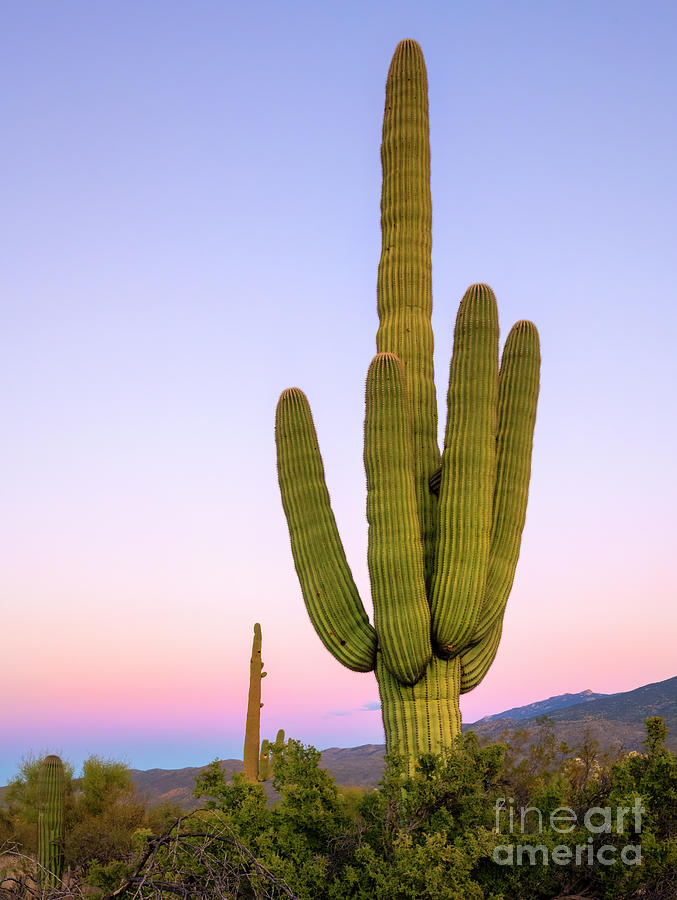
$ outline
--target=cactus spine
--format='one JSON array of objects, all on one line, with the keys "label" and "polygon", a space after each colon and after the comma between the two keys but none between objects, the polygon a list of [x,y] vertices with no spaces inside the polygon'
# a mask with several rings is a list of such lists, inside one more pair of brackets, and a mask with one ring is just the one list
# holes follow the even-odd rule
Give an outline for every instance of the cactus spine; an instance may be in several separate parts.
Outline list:
[{"label": "cactus spine", "polygon": [[49,755],[43,761],[40,768],[38,780],[38,859],[40,884],[45,891],[54,888],[61,883],[64,865],[64,816],[65,794],[65,774],[61,759],[54,755]]},{"label": "cactus spine", "polygon": [[417,42],[405,39],[396,47],[387,78],[381,154],[383,174],[381,209],[382,247],[377,283],[378,314],[377,353],[367,374],[364,459],[367,479],[368,561],[374,608],[374,627],[369,622],[347,563],[330,504],[318,443],[308,402],[300,388],[283,391],[276,412],[278,476],[294,561],[307,610],[321,641],[342,664],[356,671],[375,671],[380,691],[387,748],[413,760],[422,753],[443,751],[460,730],[459,696],[481,682],[498,650],[505,607],[514,576],[525,518],[539,380],[540,355],[538,335],[532,322],[518,322],[508,334],[499,366],[497,305],[493,292],[486,284],[471,285],[461,301],[456,322],[447,401],[447,422],[442,455],[437,447],[437,417],[433,367],[430,167],[426,68]]},{"label": "cactus spine", "polygon": [[255,623],[250,664],[250,676],[243,757],[243,774],[246,779],[252,782],[257,782],[259,774],[260,709],[264,705],[261,701],[261,680],[267,673],[263,671],[263,663],[261,659],[262,636],[260,623]]}]

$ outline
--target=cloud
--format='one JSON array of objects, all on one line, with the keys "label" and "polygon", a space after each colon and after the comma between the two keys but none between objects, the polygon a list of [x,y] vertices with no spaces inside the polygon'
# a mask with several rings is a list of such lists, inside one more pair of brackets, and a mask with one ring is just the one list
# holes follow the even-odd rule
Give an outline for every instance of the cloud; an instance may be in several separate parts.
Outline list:
[{"label": "cloud", "polygon": [[349,716],[356,712],[367,712],[378,711],[381,709],[381,705],[380,701],[367,701],[360,707],[349,710],[333,710],[325,713],[325,717],[334,717],[338,716],[340,717]]}]

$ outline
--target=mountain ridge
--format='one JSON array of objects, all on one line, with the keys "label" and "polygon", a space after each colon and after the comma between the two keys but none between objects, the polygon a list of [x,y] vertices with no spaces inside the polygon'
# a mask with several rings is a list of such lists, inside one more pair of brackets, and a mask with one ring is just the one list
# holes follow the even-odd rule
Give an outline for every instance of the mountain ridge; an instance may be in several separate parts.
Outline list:
[{"label": "mountain ridge", "polygon": [[519,707],[515,707],[496,714],[483,717],[473,724],[483,723],[500,719],[522,720],[542,715],[547,715],[553,711],[607,697],[614,696],[610,694],[596,693],[589,689],[576,693],[567,693],[555,696]]}]

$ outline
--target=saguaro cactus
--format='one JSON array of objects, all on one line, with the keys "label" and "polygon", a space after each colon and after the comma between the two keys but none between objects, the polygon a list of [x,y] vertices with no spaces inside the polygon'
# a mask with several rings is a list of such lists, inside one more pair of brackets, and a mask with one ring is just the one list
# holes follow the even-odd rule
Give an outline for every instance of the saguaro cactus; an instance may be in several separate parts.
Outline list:
[{"label": "saguaro cactus", "polygon": [[260,709],[263,705],[261,701],[261,680],[267,673],[263,671],[263,663],[261,659],[262,636],[260,623],[255,623],[254,628],[254,634],[250,664],[250,676],[243,757],[243,774],[246,779],[253,782],[258,781],[259,765],[260,715]]},{"label": "saguaro cactus", "polygon": [[64,816],[65,794],[65,774],[61,759],[55,755],[48,755],[43,761],[40,768],[38,782],[38,858],[40,883],[43,889],[51,889],[60,884],[63,875],[64,859]]},{"label": "saguaro cactus", "polygon": [[459,694],[477,686],[496,655],[507,597],[513,581],[525,519],[540,362],[538,334],[532,322],[518,322],[507,336],[499,369],[497,308],[493,292],[486,284],[471,285],[461,301],[456,322],[448,392],[448,413],[443,454],[438,450],[436,400],[433,371],[430,166],[426,69],[418,43],[405,39],[396,48],[387,78],[381,154],[383,173],[381,209],[382,247],[377,286],[378,315],[377,352],[367,374],[364,457],[367,480],[368,557],[375,625],[369,623],[347,562],[330,505],[319,448],[308,401],[299,388],[284,390],[277,405],[276,424],[279,481],[295,565],[308,613],[322,642],[341,663],[357,672],[375,671],[379,686],[387,748],[413,760],[420,753],[443,751],[460,729]]},{"label": "saguaro cactus", "polygon": [[261,747],[258,780],[264,782],[273,777],[274,773],[273,761],[271,758],[271,747],[282,747],[284,744],[285,734],[283,729],[279,729],[274,744],[266,739],[262,740]]}]

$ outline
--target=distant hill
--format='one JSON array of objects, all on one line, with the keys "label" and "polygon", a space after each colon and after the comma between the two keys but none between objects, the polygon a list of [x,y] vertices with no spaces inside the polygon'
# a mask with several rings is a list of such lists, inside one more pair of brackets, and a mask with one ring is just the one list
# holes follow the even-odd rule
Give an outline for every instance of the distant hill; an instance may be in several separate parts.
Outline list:
[{"label": "distant hill", "polygon": [[[148,770],[140,770],[132,769],[131,774],[136,786],[137,791],[148,806],[164,802],[175,803],[186,809],[193,808],[200,804],[193,796],[196,777],[207,767],[187,767],[175,770],[168,770],[156,768]],[[228,759],[220,762],[228,780],[232,777],[233,773],[242,769],[242,760]]]},{"label": "distant hill", "polygon": [[484,717],[472,726],[482,723],[504,719],[518,720],[528,719],[543,715],[549,715],[556,710],[591,701],[611,696],[599,693],[595,693],[590,690],[585,690],[575,694],[566,693],[524,706],[515,708],[496,714]]},{"label": "distant hill", "polygon": [[[631,691],[609,695],[598,695],[597,699],[580,702],[552,709],[547,715],[553,721],[558,739],[564,740],[571,746],[579,745],[587,729],[604,750],[616,745],[626,751],[643,749],[643,742],[645,735],[644,720],[650,716],[664,716],[669,731],[667,745],[677,753],[677,676],[668,680],[643,686]],[[522,713],[531,707],[523,707],[464,726],[463,731],[472,729],[481,737],[498,740],[503,732],[521,729],[533,729],[540,712],[525,717]],[[543,706],[534,703],[531,708]]]},{"label": "distant hill", "polygon": [[[383,774],[385,746],[368,744],[353,748],[330,748],[322,751],[321,765],[328,770],[337,783],[343,786],[376,787]],[[137,789],[147,806],[164,802],[176,803],[187,809],[200,805],[193,795],[196,777],[206,767],[189,767],[176,770],[153,769],[149,770],[130,770]],[[228,781],[234,773],[242,769],[242,760],[228,759],[220,762]],[[264,786],[269,798],[274,799],[276,795],[269,780]]]},{"label": "distant hill", "polygon": [[[581,742],[587,729],[603,750],[616,746],[625,751],[642,750],[645,734],[644,721],[648,716],[663,715],[669,730],[667,745],[677,753],[677,677],[644,686],[631,691],[608,695],[584,691],[577,694],[564,694],[488,717],[462,727],[464,731],[472,730],[485,740],[498,741],[503,734],[525,729],[533,732],[538,726],[537,719],[544,714],[553,721],[557,738],[574,747]],[[384,745],[369,744],[353,748],[329,748],[322,751],[321,765],[329,771],[339,785],[372,788],[377,786],[383,771]],[[206,767],[190,767],[176,770],[131,770],[137,789],[148,806],[168,800],[188,809],[199,805],[192,794],[196,776]],[[242,760],[228,759],[221,763],[228,779],[242,768]],[[272,800],[275,796],[271,782],[267,782],[264,789]]]}]

